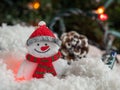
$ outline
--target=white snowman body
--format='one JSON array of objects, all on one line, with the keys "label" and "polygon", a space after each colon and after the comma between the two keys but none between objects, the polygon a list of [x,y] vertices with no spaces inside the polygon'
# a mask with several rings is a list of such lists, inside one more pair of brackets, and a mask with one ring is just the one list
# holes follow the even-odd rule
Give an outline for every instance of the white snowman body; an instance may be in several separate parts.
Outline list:
[{"label": "white snowman body", "polygon": [[[31,45],[27,46],[28,52],[30,54],[33,56],[40,58],[43,58],[52,56],[56,54],[56,52],[57,54],[59,50],[59,46],[55,43],[48,41],[40,41],[38,42],[32,43]],[[38,64],[33,62],[27,61],[29,60],[24,60],[22,64],[21,65],[20,69],[19,69],[17,77],[20,78],[24,77],[27,81],[28,80],[31,79],[34,72]],[[67,64],[66,60],[60,59],[58,60],[53,62],[53,65],[58,76],[62,75],[62,72],[63,74],[65,68]]]}]

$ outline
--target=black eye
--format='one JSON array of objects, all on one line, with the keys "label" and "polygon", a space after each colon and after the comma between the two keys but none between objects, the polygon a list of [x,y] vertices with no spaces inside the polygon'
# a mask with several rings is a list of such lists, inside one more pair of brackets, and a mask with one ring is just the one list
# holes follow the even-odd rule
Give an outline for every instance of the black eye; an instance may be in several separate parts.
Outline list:
[{"label": "black eye", "polygon": [[39,46],[39,43],[36,45]]},{"label": "black eye", "polygon": [[68,43],[68,47],[69,46],[72,44]]},{"label": "black eye", "polygon": [[44,44],[47,46],[47,43]]}]

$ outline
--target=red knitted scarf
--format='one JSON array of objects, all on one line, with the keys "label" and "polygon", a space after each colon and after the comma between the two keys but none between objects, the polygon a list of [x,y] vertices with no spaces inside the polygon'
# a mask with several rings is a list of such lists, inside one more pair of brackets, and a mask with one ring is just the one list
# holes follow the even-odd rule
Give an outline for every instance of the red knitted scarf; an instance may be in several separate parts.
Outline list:
[{"label": "red knitted scarf", "polygon": [[57,60],[61,57],[61,53],[59,51],[58,53],[50,57],[44,58],[38,58],[33,56],[29,54],[26,55],[26,59],[31,62],[38,63],[38,65],[33,75],[33,77],[38,78],[43,78],[45,73],[50,73],[55,76],[57,75],[52,63],[52,62]]}]

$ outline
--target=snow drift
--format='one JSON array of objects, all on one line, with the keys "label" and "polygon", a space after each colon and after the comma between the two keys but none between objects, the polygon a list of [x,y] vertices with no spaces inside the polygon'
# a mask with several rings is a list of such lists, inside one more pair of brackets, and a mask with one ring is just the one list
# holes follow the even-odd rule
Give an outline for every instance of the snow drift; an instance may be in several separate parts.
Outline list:
[{"label": "snow drift", "polygon": [[8,26],[4,24],[1,28],[0,26],[0,90],[120,90],[120,80],[119,78],[120,74],[118,70],[119,66],[117,64],[116,67],[117,69],[110,70],[101,60],[101,54],[102,52],[100,50],[93,46],[90,46],[90,51],[88,57],[78,61],[73,62],[69,67],[65,68],[64,76],[60,78],[61,77],[54,77],[50,74],[46,74],[45,78],[41,79],[33,79],[29,81],[23,81],[19,82],[15,80],[15,74],[16,74],[20,64],[24,59],[24,56],[26,52],[26,48],[25,45],[26,41],[35,28],[34,27],[20,26],[21,25]]}]

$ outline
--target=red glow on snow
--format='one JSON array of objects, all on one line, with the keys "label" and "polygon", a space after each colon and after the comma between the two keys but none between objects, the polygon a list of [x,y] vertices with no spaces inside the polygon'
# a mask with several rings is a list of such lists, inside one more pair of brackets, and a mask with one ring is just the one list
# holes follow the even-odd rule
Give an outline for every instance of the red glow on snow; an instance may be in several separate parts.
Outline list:
[{"label": "red glow on snow", "polygon": [[14,56],[13,54],[7,54],[7,55],[3,57],[3,63],[5,63],[7,67],[7,69],[12,71],[14,75],[14,80],[18,82],[31,80],[32,78],[33,71],[32,73],[31,71],[31,75],[30,73],[27,78],[23,76],[24,77],[17,77],[18,72],[22,62],[24,61],[24,56],[23,58],[18,56]]},{"label": "red glow on snow", "polygon": [[18,82],[25,81],[25,78],[23,77],[19,78],[14,79]]},{"label": "red glow on snow", "polygon": [[24,81],[25,81],[25,78],[23,77],[17,78],[16,76],[18,72],[20,66],[23,60],[21,60],[18,58],[11,55],[7,55],[9,56],[4,57],[4,62],[7,66],[7,69],[13,70],[12,71],[14,75],[15,81],[19,82]]},{"label": "red glow on snow", "polygon": [[7,70],[8,69],[12,70],[15,75],[17,74],[19,68],[22,61],[23,60],[21,60],[18,58],[11,56],[13,55],[9,55],[4,58],[4,62],[7,66]]}]

